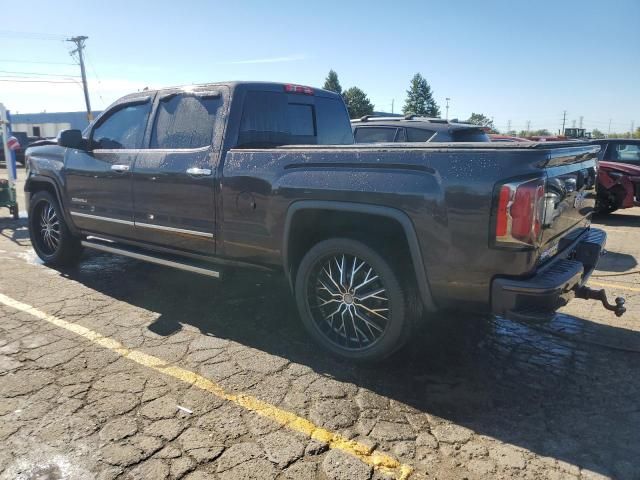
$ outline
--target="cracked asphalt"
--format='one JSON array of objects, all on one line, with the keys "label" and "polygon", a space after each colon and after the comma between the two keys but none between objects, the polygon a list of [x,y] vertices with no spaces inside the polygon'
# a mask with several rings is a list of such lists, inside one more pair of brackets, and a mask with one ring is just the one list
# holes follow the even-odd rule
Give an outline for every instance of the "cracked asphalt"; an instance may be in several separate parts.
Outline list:
[{"label": "cracked asphalt", "polygon": [[[620,320],[594,302],[575,300],[549,323],[527,324],[473,315],[443,314],[429,319],[407,348],[383,364],[360,367],[328,356],[310,341],[298,319],[285,282],[277,276],[242,271],[223,282],[88,250],[77,268],[57,271],[40,265],[30,247],[25,220],[11,221],[6,210],[0,212],[0,294],[54,317],[91,330],[135,352],[143,353],[210,380],[230,394],[246,394],[366,447],[367,451],[388,455],[413,469],[411,479],[547,478],[552,479],[640,479],[640,369],[640,266],[640,208],[597,219],[609,233],[608,250],[590,284],[627,297],[628,313]],[[383,479],[395,475],[362,461],[356,456],[283,425],[279,420],[136,362],[114,350],[22,310],[0,302],[0,479]]]}]

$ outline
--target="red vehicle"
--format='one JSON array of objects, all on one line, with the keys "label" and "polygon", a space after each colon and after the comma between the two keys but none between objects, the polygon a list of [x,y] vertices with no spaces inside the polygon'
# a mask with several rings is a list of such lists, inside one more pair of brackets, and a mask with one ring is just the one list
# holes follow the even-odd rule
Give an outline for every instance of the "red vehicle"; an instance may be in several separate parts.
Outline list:
[{"label": "red vehicle", "polygon": [[489,134],[490,141],[493,142],[528,142],[532,140],[530,140],[525,138],[514,136],[498,134]]},{"label": "red vehicle", "polygon": [[595,140],[591,142],[601,146],[601,151],[599,157],[598,187],[597,208],[600,213],[610,213],[616,210],[640,206],[640,140],[626,139],[608,139],[604,140]]}]

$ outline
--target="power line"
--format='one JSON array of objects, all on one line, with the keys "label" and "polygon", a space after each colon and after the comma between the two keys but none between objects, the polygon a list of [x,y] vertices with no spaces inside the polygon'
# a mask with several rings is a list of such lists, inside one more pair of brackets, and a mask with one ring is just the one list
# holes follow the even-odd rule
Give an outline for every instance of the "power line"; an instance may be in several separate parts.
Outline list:
[{"label": "power line", "polygon": [[66,38],[64,35],[54,34],[39,32],[30,32],[16,31],[0,30],[0,37],[9,37],[24,38],[38,40],[62,41]]},{"label": "power line", "polygon": [[0,59],[0,62],[12,63],[35,64],[61,65],[77,66],[77,63],[61,62],[39,61],[31,61],[12,59]]},{"label": "power line", "polygon": [[18,83],[40,83],[63,84],[79,84],[79,82],[73,81],[65,81],[43,80],[39,80],[17,79],[0,79],[1,82]]},{"label": "power line", "polygon": [[[56,74],[48,73],[32,72],[16,71],[0,70],[0,73],[5,74],[23,74],[27,75],[46,76],[58,77],[75,78],[80,78],[80,76],[76,75]],[[3,75],[1,76],[5,76],[7,75]]]},{"label": "power line", "polygon": [[[102,96],[102,92],[101,88],[102,86],[102,82],[92,61],[90,56],[89,56],[87,52],[85,52],[85,56],[97,80],[98,84],[98,95],[100,99],[104,102],[104,100]],[[392,112],[393,110],[393,104],[394,100],[392,98]]]}]

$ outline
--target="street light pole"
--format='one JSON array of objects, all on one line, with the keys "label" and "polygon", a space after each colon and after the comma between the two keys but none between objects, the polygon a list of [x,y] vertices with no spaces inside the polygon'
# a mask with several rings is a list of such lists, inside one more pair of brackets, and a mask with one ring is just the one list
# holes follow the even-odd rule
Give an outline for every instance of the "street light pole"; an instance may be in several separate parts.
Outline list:
[{"label": "street light pole", "polygon": [[446,115],[445,119],[448,120],[449,112],[449,104],[450,98],[448,97],[446,97]]}]

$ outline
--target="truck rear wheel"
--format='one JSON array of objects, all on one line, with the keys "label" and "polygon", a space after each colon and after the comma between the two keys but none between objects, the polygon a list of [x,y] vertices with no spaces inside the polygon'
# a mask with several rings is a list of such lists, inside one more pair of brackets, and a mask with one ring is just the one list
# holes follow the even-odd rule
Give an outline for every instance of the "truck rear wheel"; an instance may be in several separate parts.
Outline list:
[{"label": "truck rear wheel", "polygon": [[349,359],[361,361],[374,361],[383,359],[402,347],[408,338],[413,321],[408,298],[394,270],[384,258],[373,249],[361,242],[349,239],[338,238],[323,241],[315,245],[303,258],[297,272],[295,288],[297,305],[304,324],[315,340],[333,353]]},{"label": "truck rear wheel", "polygon": [[32,245],[39,258],[46,264],[60,266],[72,265],[77,262],[82,252],[82,247],[78,238],[73,236],[66,225],[61,209],[56,199],[50,192],[41,191],[34,194],[29,204],[29,232]]}]

